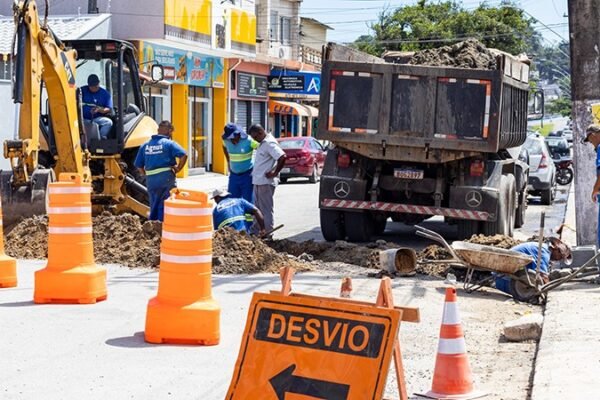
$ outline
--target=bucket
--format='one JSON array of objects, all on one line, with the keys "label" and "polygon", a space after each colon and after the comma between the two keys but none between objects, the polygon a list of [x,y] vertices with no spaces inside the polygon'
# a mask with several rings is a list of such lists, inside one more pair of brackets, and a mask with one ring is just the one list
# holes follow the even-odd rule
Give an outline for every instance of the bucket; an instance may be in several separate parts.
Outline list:
[{"label": "bucket", "polygon": [[380,265],[381,269],[391,274],[395,274],[399,276],[412,276],[416,274],[416,268],[417,258],[415,250],[410,248],[399,248],[395,249],[384,250],[380,252]]}]

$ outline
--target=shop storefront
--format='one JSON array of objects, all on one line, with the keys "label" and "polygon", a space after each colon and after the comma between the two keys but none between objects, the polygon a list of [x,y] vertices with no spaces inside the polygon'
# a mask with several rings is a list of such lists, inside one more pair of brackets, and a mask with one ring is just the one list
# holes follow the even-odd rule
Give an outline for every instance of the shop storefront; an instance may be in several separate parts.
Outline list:
[{"label": "shop storefront", "polygon": [[231,71],[230,84],[230,119],[247,130],[252,124],[259,124],[268,129],[267,124],[268,94],[268,80],[269,66],[265,64],[246,62],[242,62],[239,60],[233,59],[228,62],[235,70]]},{"label": "shop storefront", "polygon": [[163,65],[165,74],[164,80],[172,84],[170,88],[149,86],[146,90],[148,96],[149,112],[157,121],[165,119],[171,120],[175,126],[174,139],[188,151],[188,170],[183,175],[199,173],[212,170],[213,158],[212,151],[214,138],[212,133],[222,128],[214,125],[215,115],[215,109],[223,115],[223,107],[215,107],[215,101],[225,96],[225,60],[222,58],[145,41],[139,43],[140,57],[142,68],[147,68],[153,62],[157,62]]}]

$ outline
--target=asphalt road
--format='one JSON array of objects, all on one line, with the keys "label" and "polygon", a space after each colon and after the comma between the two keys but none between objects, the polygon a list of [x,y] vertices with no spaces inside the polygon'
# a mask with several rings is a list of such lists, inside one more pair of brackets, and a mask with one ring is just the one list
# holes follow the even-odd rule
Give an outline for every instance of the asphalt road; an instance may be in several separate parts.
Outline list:
[{"label": "asphalt road", "polygon": [[[283,228],[276,233],[275,238],[286,238],[298,241],[311,240],[320,241],[324,240],[320,230],[318,202],[318,184],[310,184],[306,179],[295,179],[281,185],[276,189],[275,200],[275,224],[285,224]],[[538,233],[541,213],[545,211],[546,215],[546,235],[550,229],[554,229],[563,224],[568,194],[568,186],[559,186],[554,204],[550,206],[543,206],[538,197],[530,197],[526,217],[525,225],[517,231],[516,236],[522,240]],[[404,246],[419,248],[427,246],[430,242],[415,235],[415,228],[401,223],[395,223],[389,219],[384,235],[375,238],[395,242]],[[421,224],[425,227],[438,232],[448,240],[457,240],[457,228],[444,223],[442,217],[434,217]]]}]

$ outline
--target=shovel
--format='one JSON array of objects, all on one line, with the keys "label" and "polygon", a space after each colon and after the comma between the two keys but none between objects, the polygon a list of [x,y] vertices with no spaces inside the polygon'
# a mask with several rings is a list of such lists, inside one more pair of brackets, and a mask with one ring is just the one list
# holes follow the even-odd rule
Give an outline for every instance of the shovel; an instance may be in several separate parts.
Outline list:
[{"label": "shovel", "polygon": [[281,224],[268,231],[267,230],[264,234],[257,236],[261,239],[265,238],[269,236],[274,232],[284,227],[284,224]]}]

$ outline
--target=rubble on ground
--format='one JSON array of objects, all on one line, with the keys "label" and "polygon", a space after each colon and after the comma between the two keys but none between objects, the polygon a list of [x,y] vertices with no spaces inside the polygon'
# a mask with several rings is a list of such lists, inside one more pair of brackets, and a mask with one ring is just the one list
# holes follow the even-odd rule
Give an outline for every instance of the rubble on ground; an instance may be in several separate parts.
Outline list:
[{"label": "rubble on ground", "polygon": [[538,340],[541,336],[543,322],[544,318],[542,314],[535,313],[526,315],[516,320],[511,321],[504,323],[503,332],[505,338],[510,341],[520,342],[530,340]]},{"label": "rubble on ground", "polygon": [[473,69],[495,70],[497,67],[496,55],[491,51],[482,43],[475,39],[468,39],[462,42],[433,49],[428,49],[416,52],[409,61],[408,63],[414,65],[439,66],[446,66]]}]

